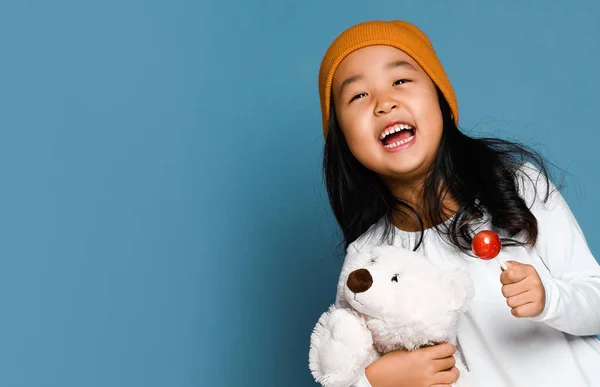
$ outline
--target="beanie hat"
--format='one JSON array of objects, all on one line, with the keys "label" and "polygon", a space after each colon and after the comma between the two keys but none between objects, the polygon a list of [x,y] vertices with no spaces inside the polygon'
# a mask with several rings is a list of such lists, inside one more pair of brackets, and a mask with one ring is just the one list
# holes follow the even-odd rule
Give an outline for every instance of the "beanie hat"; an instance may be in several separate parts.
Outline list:
[{"label": "beanie hat", "polygon": [[335,71],[344,58],[354,51],[368,46],[379,45],[386,45],[400,49],[416,61],[428,75],[440,90],[448,103],[452,112],[455,124],[458,125],[458,104],[451,84],[427,36],[414,25],[404,21],[368,21],[353,26],[340,34],[330,46],[325,54],[321,64],[319,76],[319,89],[322,118],[323,132],[326,139],[330,120],[331,98],[331,86]]}]

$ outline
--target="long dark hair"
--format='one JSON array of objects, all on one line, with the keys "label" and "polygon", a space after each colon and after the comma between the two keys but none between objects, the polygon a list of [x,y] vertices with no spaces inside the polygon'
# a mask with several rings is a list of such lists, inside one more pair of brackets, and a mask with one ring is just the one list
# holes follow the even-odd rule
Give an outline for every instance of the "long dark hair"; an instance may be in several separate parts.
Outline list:
[{"label": "long dark hair", "polygon": [[[492,227],[503,231],[508,237],[503,238],[503,245],[535,245],[538,233],[537,221],[524,200],[518,193],[516,180],[519,167],[526,162],[530,162],[539,169],[549,188],[547,161],[537,151],[518,143],[496,138],[472,138],[460,131],[454,122],[449,105],[438,88],[438,98],[443,119],[443,131],[436,157],[423,185],[421,213],[395,196],[376,174],[362,165],[352,154],[337,121],[333,106],[323,156],[323,173],[331,207],[343,234],[346,247],[368,230],[370,226],[382,220],[386,223],[382,239],[393,237],[394,230],[393,215],[414,216],[421,228],[421,237],[413,249],[418,249],[422,242],[425,224],[430,225],[445,236],[445,240],[470,256],[473,227],[487,213],[491,218]],[[458,205],[458,212],[446,223],[448,214],[443,205],[444,195],[450,195]],[[547,188],[542,200],[546,201],[550,192]],[[525,238],[515,239],[516,234],[521,234]]]}]

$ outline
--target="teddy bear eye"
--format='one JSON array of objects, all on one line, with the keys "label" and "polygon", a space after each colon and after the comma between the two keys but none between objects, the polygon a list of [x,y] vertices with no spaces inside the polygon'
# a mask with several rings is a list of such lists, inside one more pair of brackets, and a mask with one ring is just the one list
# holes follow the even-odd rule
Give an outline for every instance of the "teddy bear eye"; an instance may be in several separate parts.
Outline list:
[{"label": "teddy bear eye", "polygon": [[395,274],[391,279],[392,282],[398,282],[398,274]]}]

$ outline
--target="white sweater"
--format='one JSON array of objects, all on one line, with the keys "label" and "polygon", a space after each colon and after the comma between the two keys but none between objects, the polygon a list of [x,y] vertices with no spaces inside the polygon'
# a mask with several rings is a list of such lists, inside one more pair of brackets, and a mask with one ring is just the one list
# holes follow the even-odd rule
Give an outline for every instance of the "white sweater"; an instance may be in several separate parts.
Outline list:
[{"label": "white sweater", "polygon": [[[468,305],[468,311],[458,322],[459,348],[470,371],[475,387],[546,387],[551,386],[582,387],[587,386],[600,387],[600,342],[595,335],[600,334],[600,267],[590,252],[582,231],[564,199],[551,183],[553,193],[545,204],[542,200],[545,193],[545,181],[529,163],[523,169],[518,182],[520,194],[530,206],[538,222],[539,233],[535,248],[504,247],[497,258],[533,265],[539,273],[546,291],[546,305],[542,314],[534,318],[517,318],[513,316],[501,292],[499,264],[495,260],[483,261],[462,254],[442,240],[433,228],[425,231],[424,242],[418,251],[442,268],[451,269],[459,266],[467,269],[474,280],[475,296]],[[349,246],[345,261],[351,260],[354,252],[379,244],[384,224],[380,221]],[[407,232],[396,229],[394,244],[412,249],[419,237],[420,232]],[[371,387],[364,375],[353,387]],[[337,306],[347,306],[338,292],[336,299]],[[486,219],[483,229],[491,227]]]}]

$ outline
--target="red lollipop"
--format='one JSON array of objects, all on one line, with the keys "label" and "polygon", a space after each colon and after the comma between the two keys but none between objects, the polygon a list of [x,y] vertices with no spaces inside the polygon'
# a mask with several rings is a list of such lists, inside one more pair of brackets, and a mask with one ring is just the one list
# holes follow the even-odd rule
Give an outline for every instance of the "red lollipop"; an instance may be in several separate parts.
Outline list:
[{"label": "red lollipop", "polygon": [[[471,246],[473,251],[475,255],[481,259],[486,260],[495,259],[499,253],[502,245],[499,236],[495,232],[488,230],[484,230],[477,233],[473,238]],[[505,271],[508,267],[502,262],[497,259],[496,260]]]}]

